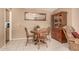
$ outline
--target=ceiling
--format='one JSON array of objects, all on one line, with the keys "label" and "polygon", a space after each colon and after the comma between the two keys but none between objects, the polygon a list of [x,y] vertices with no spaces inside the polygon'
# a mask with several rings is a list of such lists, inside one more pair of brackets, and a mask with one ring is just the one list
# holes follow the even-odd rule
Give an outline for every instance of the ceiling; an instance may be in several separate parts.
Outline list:
[{"label": "ceiling", "polygon": [[[28,9],[33,9],[33,10],[43,10],[48,12],[52,12],[58,8],[28,8]],[[27,8],[26,8],[27,9]]]},{"label": "ceiling", "polygon": [[58,8],[40,8],[38,9],[44,10],[50,12],[52,12]]}]

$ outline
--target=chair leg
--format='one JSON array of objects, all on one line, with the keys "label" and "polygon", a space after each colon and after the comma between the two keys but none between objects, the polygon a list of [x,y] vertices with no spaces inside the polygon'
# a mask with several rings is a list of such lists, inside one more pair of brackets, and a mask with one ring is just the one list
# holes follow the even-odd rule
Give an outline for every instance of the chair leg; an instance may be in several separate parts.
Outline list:
[{"label": "chair leg", "polygon": [[40,49],[40,39],[38,42],[38,49]]},{"label": "chair leg", "polygon": [[28,39],[27,37],[26,45],[27,47]]}]

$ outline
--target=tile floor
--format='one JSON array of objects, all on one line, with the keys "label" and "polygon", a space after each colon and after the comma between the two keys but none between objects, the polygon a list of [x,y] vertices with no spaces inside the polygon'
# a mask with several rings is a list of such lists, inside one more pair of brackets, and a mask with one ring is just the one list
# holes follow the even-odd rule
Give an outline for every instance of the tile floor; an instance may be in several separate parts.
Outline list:
[{"label": "tile floor", "polygon": [[30,41],[26,47],[25,44],[26,40],[22,39],[23,40],[13,40],[7,43],[7,45],[6,45],[1,48],[0,47],[0,51],[69,51],[67,43],[62,44],[59,42],[53,39],[49,40],[47,40],[48,47],[45,46],[47,45],[43,45],[39,48],[41,49],[38,49],[38,46],[33,44],[34,43],[30,43]]}]

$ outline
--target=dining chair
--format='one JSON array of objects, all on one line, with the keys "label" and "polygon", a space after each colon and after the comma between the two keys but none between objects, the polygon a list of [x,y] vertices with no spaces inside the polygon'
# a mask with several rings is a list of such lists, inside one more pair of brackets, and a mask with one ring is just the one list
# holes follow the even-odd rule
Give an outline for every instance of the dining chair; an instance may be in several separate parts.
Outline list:
[{"label": "dining chair", "polygon": [[50,39],[51,28],[49,27],[47,28],[45,29],[47,29],[46,32],[46,36],[47,40],[51,40]]},{"label": "dining chair", "polygon": [[34,35],[30,34],[29,33],[26,27],[25,26],[26,38],[27,38],[26,45],[27,46],[28,41],[29,43],[30,37],[33,42],[34,39]]},{"label": "dining chair", "polygon": [[50,32],[48,28],[44,28],[44,29],[39,30],[37,36],[38,34],[38,44],[37,42],[38,46],[38,50],[39,49],[41,44],[45,44],[47,48],[48,46],[46,40],[48,40],[47,35],[49,35],[49,31]]},{"label": "dining chair", "polygon": [[48,38],[50,34],[50,30],[51,31],[50,27],[46,28],[44,28],[40,30],[44,35],[47,40],[51,39],[49,38]]},{"label": "dining chair", "polygon": [[79,38],[75,38],[72,34],[72,31],[74,31],[72,27],[71,29],[70,26],[64,26],[63,29],[63,31],[66,37],[68,45],[70,50],[79,51]]}]

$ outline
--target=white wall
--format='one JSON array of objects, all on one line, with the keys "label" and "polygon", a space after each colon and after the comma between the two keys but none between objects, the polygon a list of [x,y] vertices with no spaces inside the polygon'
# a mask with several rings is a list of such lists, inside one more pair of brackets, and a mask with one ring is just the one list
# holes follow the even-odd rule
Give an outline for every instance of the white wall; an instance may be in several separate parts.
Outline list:
[{"label": "white wall", "polygon": [[79,34],[79,8],[73,8],[72,11],[72,25]]}]

